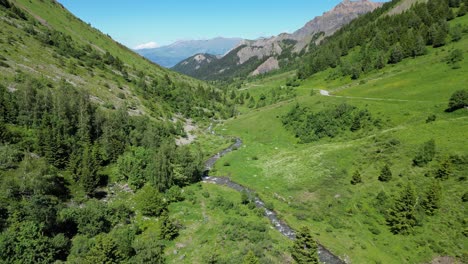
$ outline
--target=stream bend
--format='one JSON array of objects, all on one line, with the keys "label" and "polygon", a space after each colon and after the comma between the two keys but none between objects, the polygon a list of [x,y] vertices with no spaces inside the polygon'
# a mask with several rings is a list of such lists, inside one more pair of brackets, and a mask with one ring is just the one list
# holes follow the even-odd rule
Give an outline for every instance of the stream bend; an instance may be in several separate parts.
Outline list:
[{"label": "stream bend", "polygon": [[[229,177],[208,176],[209,171],[213,168],[214,164],[223,156],[242,146],[242,139],[236,138],[234,143],[227,148],[216,154],[210,158],[205,162],[205,172],[202,178],[202,182],[226,186],[237,191],[242,192],[244,191],[253,196],[253,191],[239,184],[232,181]],[[265,203],[258,197],[254,195],[254,200],[256,207],[264,210],[265,215],[279,232],[290,239],[295,240],[295,231],[286,223],[278,218],[277,214],[273,211],[266,208]],[[318,247],[318,253],[320,261],[327,264],[346,264],[341,259],[319,244]]]}]

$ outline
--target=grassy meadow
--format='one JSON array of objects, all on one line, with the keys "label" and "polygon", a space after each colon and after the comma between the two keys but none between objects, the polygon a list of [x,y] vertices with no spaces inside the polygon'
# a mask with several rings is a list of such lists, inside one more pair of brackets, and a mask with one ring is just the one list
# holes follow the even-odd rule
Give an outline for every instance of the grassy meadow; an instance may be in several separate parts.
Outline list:
[{"label": "grassy meadow", "polygon": [[[451,94],[456,90],[465,89],[468,82],[468,59],[462,60],[460,69],[452,69],[444,59],[455,48],[468,52],[468,40],[465,35],[461,41],[436,49],[428,48],[428,54],[416,59],[407,59],[396,65],[389,65],[381,71],[368,74],[357,80],[347,78],[333,78],[333,69],[315,75],[304,82],[296,90],[297,96],[293,99],[249,111],[216,127],[218,134],[241,137],[245,144],[239,149],[221,159],[212,174],[230,176],[234,181],[253,189],[266,201],[272,203],[275,209],[292,227],[297,229],[304,225],[313,230],[315,237],[333,252],[356,263],[418,263],[430,260],[435,257],[448,255],[466,257],[468,242],[461,230],[466,229],[466,207],[461,199],[467,187],[466,179],[467,167],[456,167],[448,180],[441,181],[442,191],[441,207],[434,216],[420,216],[420,222],[410,235],[395,235],[390,232],[383,213],[393,199],[407,182],[413,182],[418,195],[423,195],[432,179],[431,173],[437,169],[438,164],[449,156],[466,156],[468,152],[467,146],[468,116],[466,109],[450,113],[444,112]],[[333,139],[327,138],[308,144],[298,144],[294,135],[283,127],[281,118],[295,105],[307,106],[316,111],[344,102],[369,110],[373,116],[381,118],[383,122],[382,128],[369,131],[347,132]],[[421,145],[432,138],[436,140],[436,158],[424,168],[413,166],[412,161]],[[284,83],[291,73],[274,76],[247,85],[248,91],[254,96]],[[393,174],[391,182],[381,182],[377,179],[383,164],[389,164]],[[363,184],[350,185],[351,174],[358,168],[361,172]],[[333,96],[328,97],[316,94],[319,89],[329,90]],[[454,19],[451,23],[467,23],[465,18]],[[433,114],[437,117],[434,122],[426,122],[427,117]],[[383,201],[376,199],[380,192],[385,194]]]}]

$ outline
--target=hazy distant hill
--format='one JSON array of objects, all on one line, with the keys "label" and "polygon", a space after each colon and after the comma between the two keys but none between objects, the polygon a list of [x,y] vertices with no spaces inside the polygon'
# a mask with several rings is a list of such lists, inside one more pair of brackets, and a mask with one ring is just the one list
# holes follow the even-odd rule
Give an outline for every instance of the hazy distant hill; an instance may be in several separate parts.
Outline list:
[{"label": "hazy distant hill", "polygon": [[179,41],[169,45],[156,48],[135,50],[136,52],[154,62],[162,66],[170,68],[185,59],[199,53],[206,53],[214,55],[223,55],[241,42],[242,38],[225,38],[219,37],[214,39],[204,40],[197,40]]}]

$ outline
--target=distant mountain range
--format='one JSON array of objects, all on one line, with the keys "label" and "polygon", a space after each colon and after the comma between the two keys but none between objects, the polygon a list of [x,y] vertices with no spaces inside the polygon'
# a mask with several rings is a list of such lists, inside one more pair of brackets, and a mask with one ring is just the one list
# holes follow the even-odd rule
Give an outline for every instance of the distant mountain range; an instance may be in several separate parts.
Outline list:
[{"label": "distant mountain range", "polygon": [[343,26],[347,24],[360,15],[370,12],[381,6],[384,3],[373,2],[369,0],[360,0],[356,1],[344,0],[330,11],[309,21],[305,26],[291,34],[284,33],[270,38],[262,38],[255,40],[244,40],[227,54],[222,57],[215,57],[204,54],[196,54],[189,58],[182,61],[172,68],[176,71],[194,77],[201,79],[210,80],[230,78],[237,76],[258,75],[274,70],[280,69],[281,65],[286,65],[291,62],[302,52],[307,51],[310,44],[313,43],[318,44],[325,37],[331,35]]},{"label": "distant mountain range", "polygon": [[136,52],[150,60],[164,67],[170,68],[183,60],[200,53],[207,53],[213,55],[223,55],[239,44],[244,39],[238,38],[225,38],[220,37],[206,40],[195,40],[179,41],[169,45],[155,48],[135,50]]}]

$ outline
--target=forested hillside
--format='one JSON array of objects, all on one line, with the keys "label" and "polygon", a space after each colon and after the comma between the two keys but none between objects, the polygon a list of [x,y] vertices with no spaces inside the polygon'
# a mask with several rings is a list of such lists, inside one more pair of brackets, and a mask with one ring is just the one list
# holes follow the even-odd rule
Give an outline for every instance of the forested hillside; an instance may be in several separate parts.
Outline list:
[{"label": "forested hillside", "polygon": [[[184,200],[180,187],[199,181],[203,170],[201,150],[185,146],[177,147],[174,138],[185,134],[181,123],[186,117],[204,123],[211,118],[228,118],[234,114],[234,104],[226,95],[226,91],[169,71],[149,62],[73,16],[56,1],[16,1],[0,0],[0,258],[1,263],[49,263],[66,260],[71,263],[164,262],[164,243],[177,235],[177,228],[167,216],[167,208],[171,202]],[[135,224],[137,216],[141,219],[151,218],[158,235],[142,242],[137,238],[147,229]]]},{"label": "forested hillside", "polygon": [[459,0],[433,0],[427,2],[417,3],[401,14],[390,15],[386,14],[401,1],[393,1],[385,4],[382,8],[358,18],[342,28],[335,34],[323,40],[321,44],[311,49],[310,53],[306,55],[298,72],[298,78],[305,79],[315,73],[331,68],[336,68],[334,79],[343,76],[350,76],[354,79],[358,79],[363,74],[384,68],[388,64],[395,64],[406,58],[414,58],[426,54],[426,46],[441,47],[451,42],[455,42],[461,39],[462,31],[467,29],[458,24],[449,26],[448,21],[466,15],[468,2]]}]

